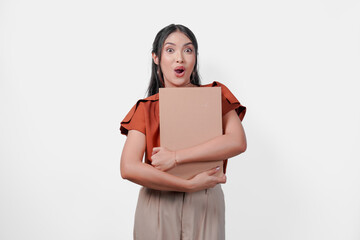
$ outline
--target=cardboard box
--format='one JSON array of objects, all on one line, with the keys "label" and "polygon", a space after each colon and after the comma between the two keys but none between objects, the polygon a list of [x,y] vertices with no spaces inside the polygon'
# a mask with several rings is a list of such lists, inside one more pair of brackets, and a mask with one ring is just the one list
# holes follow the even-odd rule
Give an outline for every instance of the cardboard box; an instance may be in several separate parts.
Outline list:
[{"label": "cardboard box", "polygon": [[[165,147],[173,151],[191,147],[205,142],[223,134],[222,123],[221,87],[186,87],[182,88],[159,88],[159,95],[160,134],[160,146]],[[217,177],[223,175],[223,160],[218,161],[214,161],[192,162],[179,165],[167,172],[185,179],[189,179],[197,174],[220,165],[221,169],[216,174]]]}]

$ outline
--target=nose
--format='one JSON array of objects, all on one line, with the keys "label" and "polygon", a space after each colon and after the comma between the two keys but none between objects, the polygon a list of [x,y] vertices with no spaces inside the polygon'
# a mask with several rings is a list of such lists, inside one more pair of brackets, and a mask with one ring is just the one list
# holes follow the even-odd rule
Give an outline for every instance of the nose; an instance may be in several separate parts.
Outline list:
[{"label": "nose", "polygon": [[176,58],[176,62],[179,63],[183,63],[183,57],[180,51],[178,54],[177,52]]}]

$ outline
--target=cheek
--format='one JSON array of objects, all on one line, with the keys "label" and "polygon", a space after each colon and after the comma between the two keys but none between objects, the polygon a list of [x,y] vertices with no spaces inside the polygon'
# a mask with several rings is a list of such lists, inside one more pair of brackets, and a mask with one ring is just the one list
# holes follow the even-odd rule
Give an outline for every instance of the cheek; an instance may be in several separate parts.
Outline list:
[{"label": "cheek", "polygon": [[162,57],[161,61],[161,65],[160,63],[162,69],[164,69],[164,70],[170,67],[171,67],[171,59],[167,56],[163,56],[165,57]]},{"label": "cheek", "polygon": [[189,57],[188,62],[190,68],[191,66],[192,70],[195,66],[195,61],[196,61],[195,57]]}]

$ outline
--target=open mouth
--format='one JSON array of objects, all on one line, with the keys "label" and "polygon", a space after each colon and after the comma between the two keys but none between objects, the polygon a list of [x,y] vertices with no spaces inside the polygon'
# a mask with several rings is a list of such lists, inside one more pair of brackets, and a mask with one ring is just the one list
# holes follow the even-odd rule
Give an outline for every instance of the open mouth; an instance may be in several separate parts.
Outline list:
[{"label": "open mouth", "polygon": [[174,71],[175,71],[176,75],[179,77],[183,75],[185,70],[186,69],[182,66],[177,66],[179,67],[176,67]]}]

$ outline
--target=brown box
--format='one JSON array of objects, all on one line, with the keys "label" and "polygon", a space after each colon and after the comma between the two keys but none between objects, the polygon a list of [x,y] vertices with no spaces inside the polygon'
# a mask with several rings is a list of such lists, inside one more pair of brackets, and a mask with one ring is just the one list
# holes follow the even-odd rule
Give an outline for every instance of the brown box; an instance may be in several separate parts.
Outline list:
[{"label": "brown box", "polygon": [[[222,123],[221,87],[189,87],[177,88],[159,88],[159,95],[160,134],[160,146],[165,147],[173,151],[191,147],[200,144],[223,134]],[[223,161],[208,161],[187,163],[179,165],[167,172],[185,179],[189,179],[201,172],[208,170],[217,166],[221,168],[215,175],[219,176],[223,175]]]}]

